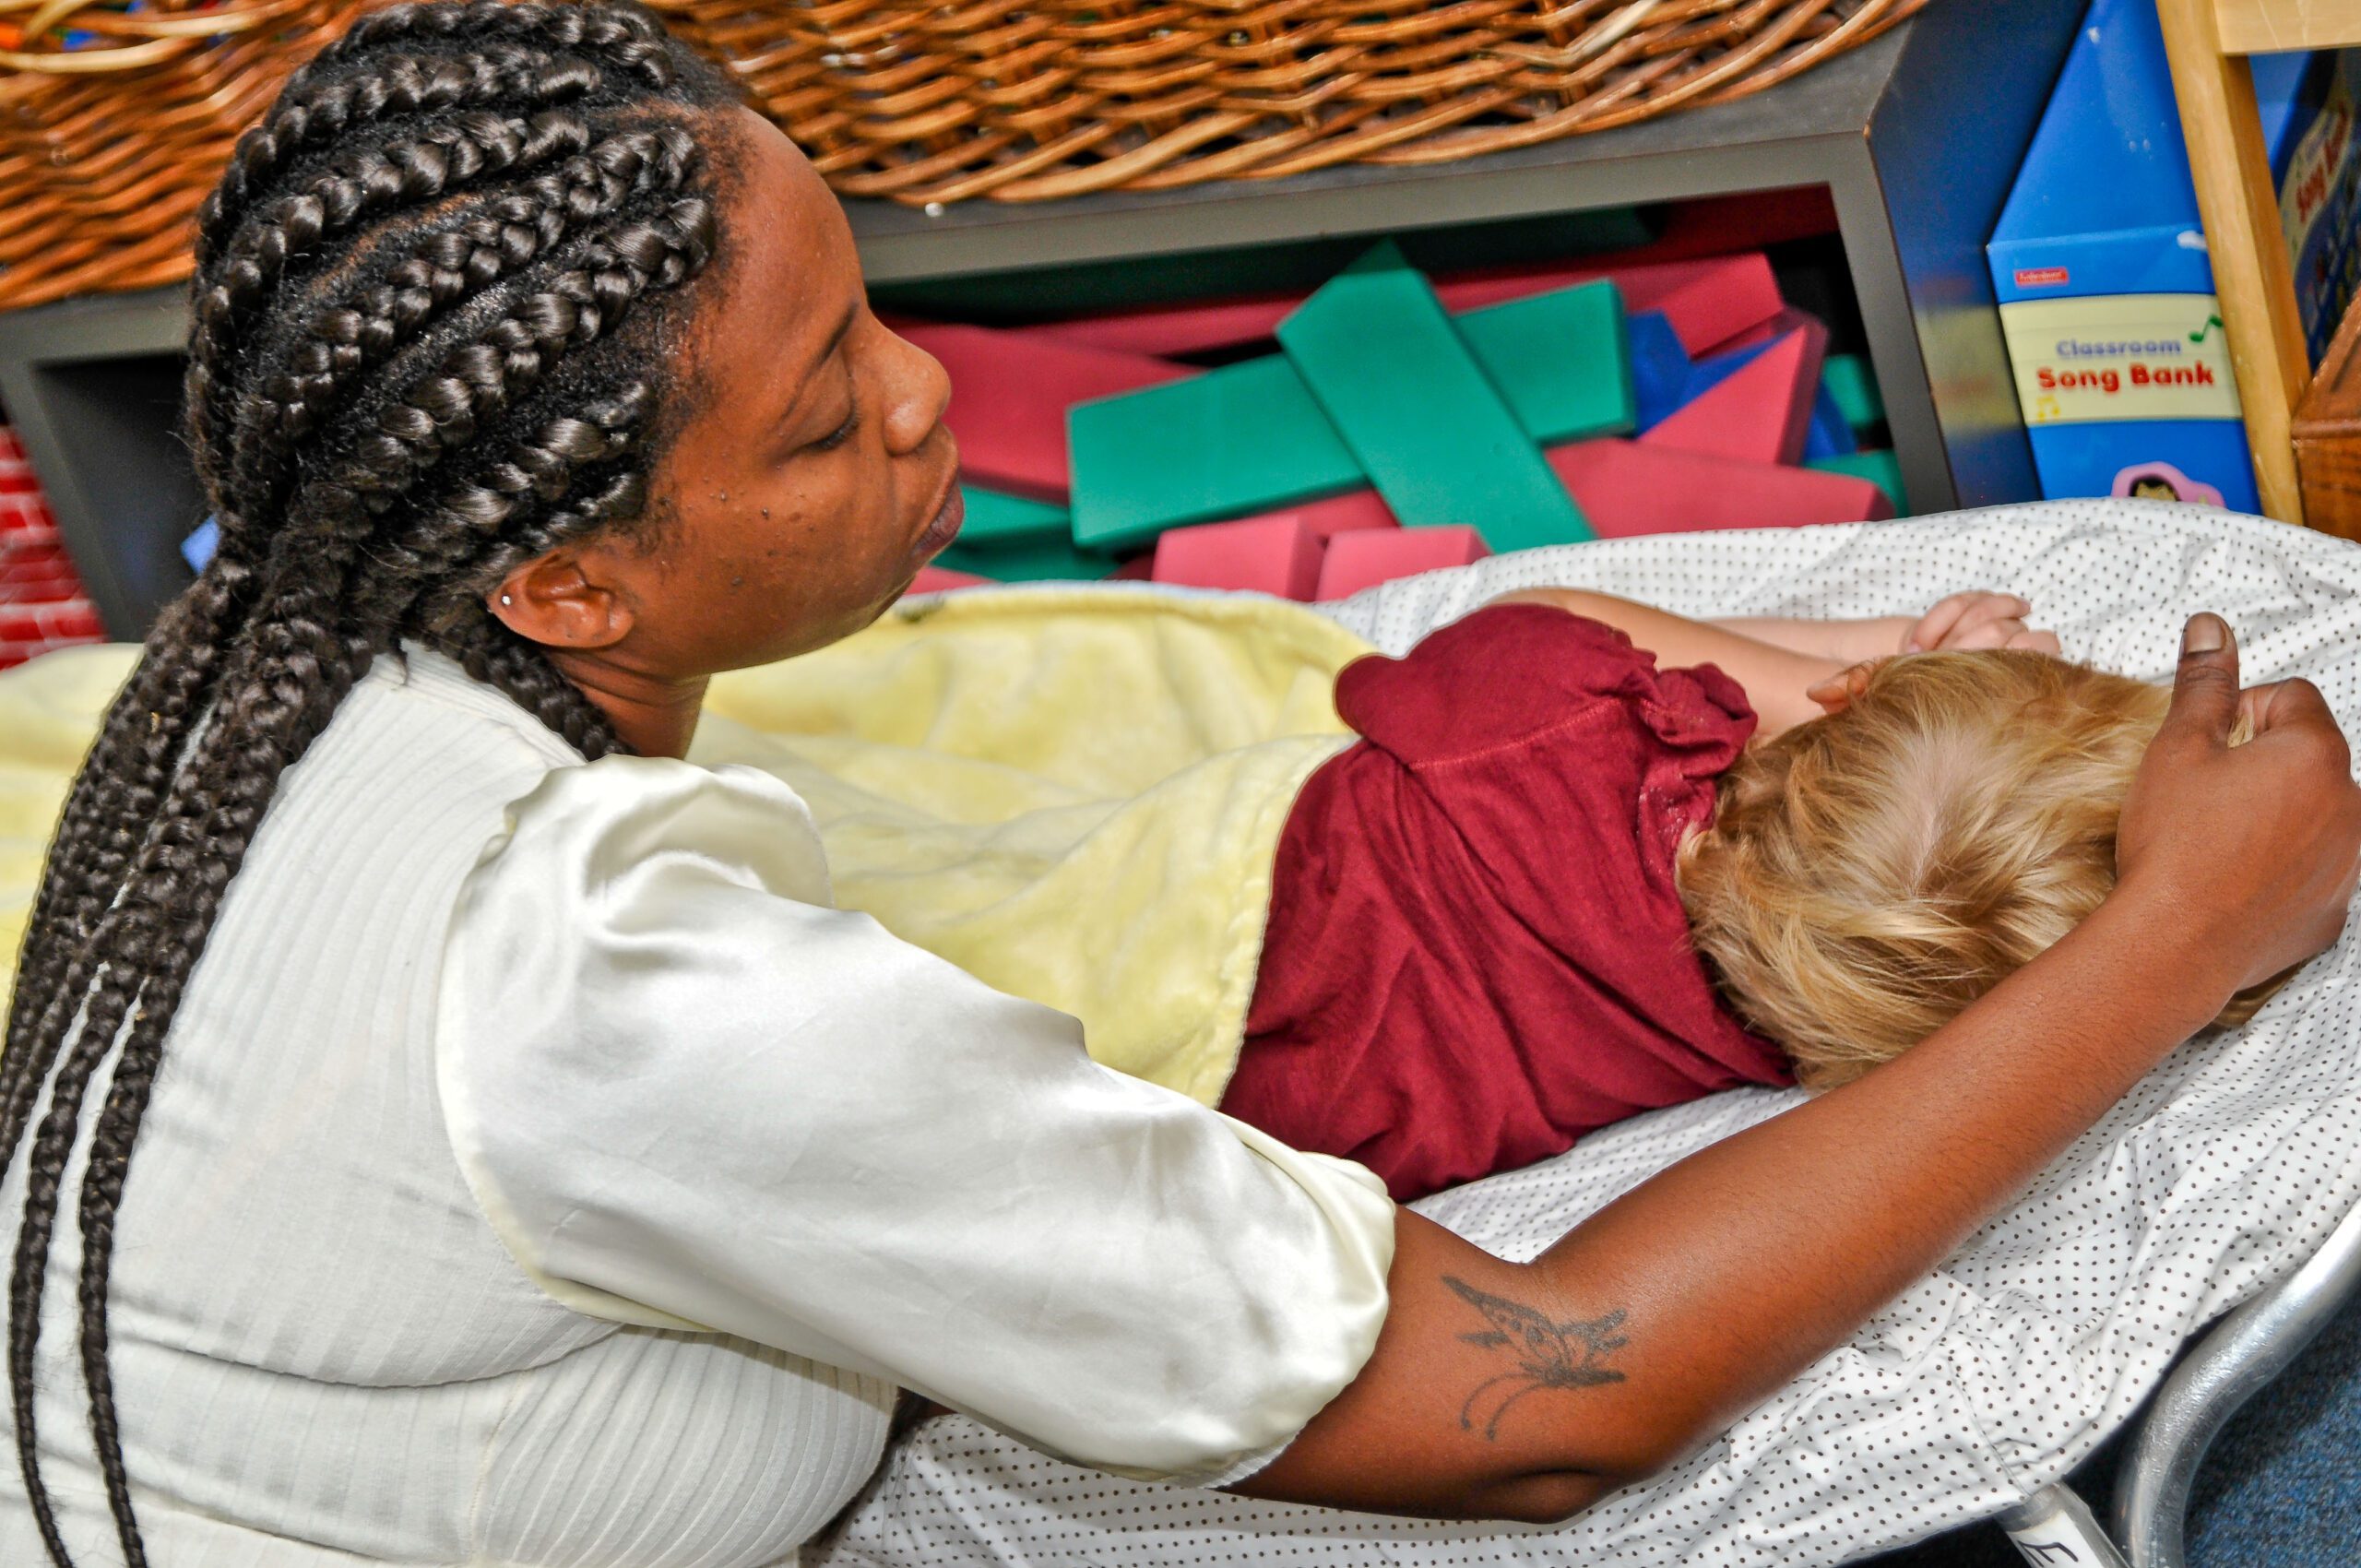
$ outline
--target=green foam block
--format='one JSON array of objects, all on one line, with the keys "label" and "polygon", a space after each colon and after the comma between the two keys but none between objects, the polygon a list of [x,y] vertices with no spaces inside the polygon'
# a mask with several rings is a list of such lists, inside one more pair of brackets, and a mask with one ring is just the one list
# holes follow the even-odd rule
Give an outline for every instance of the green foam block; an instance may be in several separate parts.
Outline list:
[{"label": "green foam block", "polygon": [[1897,458],[1891,450],[1874,449],[1810,459],[1803,465],[1809,469],[1839,473],[1868,480],[1879,486],[1893,504],[1897,517],[1911,516]]},{"label": "green foam block", "polygon": [[1062,535],[1010,540],[989,544],[968,543],[964,530],[961,541],[939,553],[934,564],[1002,582],[1072,580],[1097,580],[1108,576],[1118,563],[1109,554],[1079,549]]},{"label": "green foam block", "polygon": [[1282,348],[1399,520],[1410,527],[1473,524],[1495,552],[1596,537],[1534,442],[1472,354],[1425,279],[1389,244],[1378,246],[1317,291],[1276,328]]},{"label": "green foam block", "polygon": [[1070,536],[1070,517],[1064,507],[968,485],[961,486],[966,514],[959,538],[969,545],[992,545],[1013,540],[1051,538],[1062,540]]},{"label": "green foam block", "polygon": [[1460,337],[1528,434],[1539,443],[1555,444],[1633,433],[1638,420],[1627,319],[1619,291],[1612,281],[1602,279],[1461,313],[1452,318]]},{"label": "green foam block", "polygon": [[1821,382],[1851,427],[1857,431],[1873,425],[1885,417],[1881,398],[1874,375],[1864,359],[1857,355],[1829,355],[1824,363]]},{"label": "green foam block", "polygon": [[1364,482],[1362,468],[1286,356],[1270,356],[1138,391],[1075,405],[1068,412],[1074,542],[1107,550],[1146,541],[1169,527],[1262,510],[1353,488]]}]

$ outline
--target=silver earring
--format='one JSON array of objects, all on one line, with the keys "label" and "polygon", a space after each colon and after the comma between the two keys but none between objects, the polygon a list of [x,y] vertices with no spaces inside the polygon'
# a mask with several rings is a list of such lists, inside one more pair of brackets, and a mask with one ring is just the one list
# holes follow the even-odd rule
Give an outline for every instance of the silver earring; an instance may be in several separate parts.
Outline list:
[{"label": "silver earring", "polygon": [[512,604],[512,599],[510,595],[504,593],[500,598],[500,603],[504,606],[508,606]]}]

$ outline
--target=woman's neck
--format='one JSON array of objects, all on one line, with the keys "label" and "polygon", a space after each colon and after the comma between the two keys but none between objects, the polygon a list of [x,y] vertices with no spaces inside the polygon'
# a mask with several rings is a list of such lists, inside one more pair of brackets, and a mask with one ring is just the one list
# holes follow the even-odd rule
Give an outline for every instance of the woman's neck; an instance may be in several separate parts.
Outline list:
[{"label": "woman's neck", "polygon": [[709,678],[664,679],[618,666],[598,656],[552,649],[551,661],[604,714],[619,737],[639,755],[683,758],[694,732]]}]

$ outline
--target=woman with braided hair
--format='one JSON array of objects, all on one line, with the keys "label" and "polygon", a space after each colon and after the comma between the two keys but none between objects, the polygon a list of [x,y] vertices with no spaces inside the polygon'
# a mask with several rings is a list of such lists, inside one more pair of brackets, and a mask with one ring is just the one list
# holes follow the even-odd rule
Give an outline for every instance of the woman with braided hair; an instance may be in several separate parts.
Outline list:
[{"label": "woman with braided hair", "polygon": [[[0,1483],[0,1562],[762,1564],[791,1558],[876,1467],[900,1389],[1103,1469],[1341,1506],[1499,1518],[1557,1518],[1668,1462],[1833,1345],[1977,1224],[2230,995],[2331,941],[2354,885],[2361,809],[2333,720],[2301,682],[2239,694],[2225,627],[2195,622],[2176,706],[2122,815],[2120,882],[2096,915],[1899,1062],[1662,1172],[1527,1264],[1496,1259],[1391,1204],[1374,1179],[1090,1063],[1073,1019],[998,993],[831,904],[821,847],[800,800],[766,774],[682,761],[708,675],[819,648],[875,619],[959,526],[942,371],[869,312],[846,222],[810,164],[641,12],[618,6],[454,3],[375,11],[300,72],[247,136],[201,219],[187,396],[190,441],[221,532],[218,556],[157,626],[68,797],[20,957],[0,1066],[1,1212],[17,1215],[6,1321],[17,1472]],[[2242,705],[2256,740],[2222,743]]]}]

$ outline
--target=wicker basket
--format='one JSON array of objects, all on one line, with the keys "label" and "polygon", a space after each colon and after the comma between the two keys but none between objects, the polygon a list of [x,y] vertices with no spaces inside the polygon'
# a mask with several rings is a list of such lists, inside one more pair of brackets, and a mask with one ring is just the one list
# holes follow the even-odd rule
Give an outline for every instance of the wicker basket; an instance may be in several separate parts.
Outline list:
[{"label": "wicker basket", "polygon": [[[1432,163],[1551,139],[1759,90],[1885,30],[1926,0],[956,0],[936,5],[871,5],[850,0],[649,0],[685,40],[727,64],[842,193],[921,205],[982,196],[1013,202],[1287,174],[1345,162]],[[189,221],[234,140],[291,70],[367,0],[152,0],[136,11],[115,0],[0,0],[0,178],[8,220],[0,226],[0,309],[185,277]]]}]

